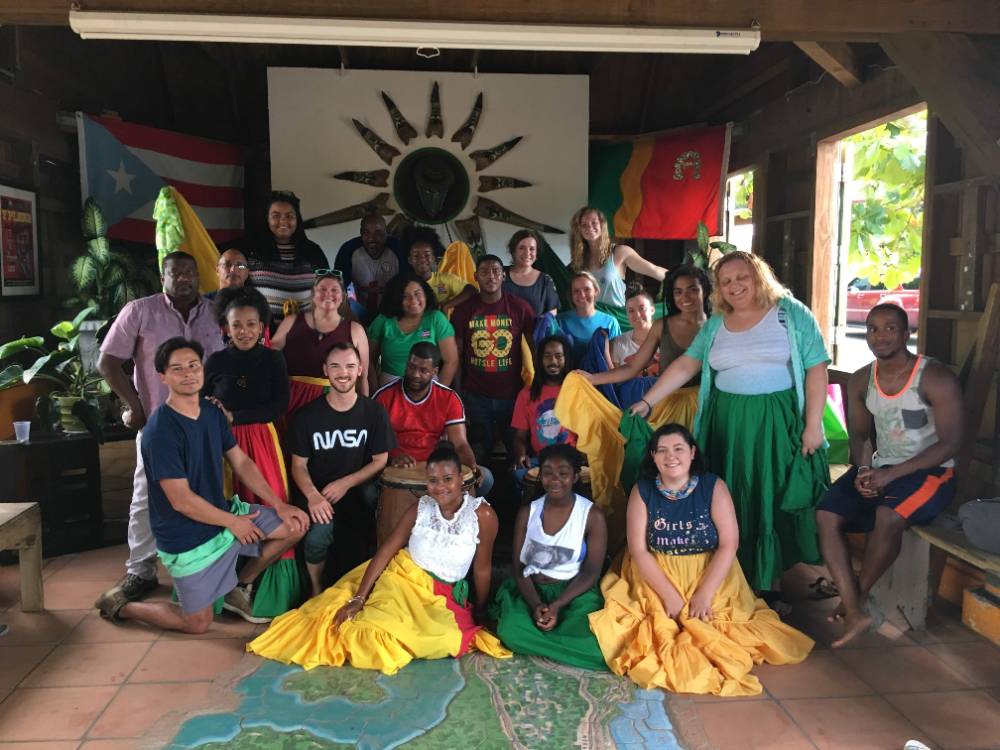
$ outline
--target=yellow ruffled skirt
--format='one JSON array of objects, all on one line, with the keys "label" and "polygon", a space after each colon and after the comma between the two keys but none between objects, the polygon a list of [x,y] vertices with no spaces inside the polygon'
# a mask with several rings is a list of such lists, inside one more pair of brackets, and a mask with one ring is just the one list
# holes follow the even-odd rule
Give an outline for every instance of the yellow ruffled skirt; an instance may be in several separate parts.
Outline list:
[{"label": "yellow ruffled skirt", "polygon": [[332,586],[300,607],[275,619],[267,630],[247,645],[247,650],[264,657],[310,669],[320,665],[339,666],[348,663],[357,668],[379,670],[386,674],[394,674],[415,658],[430,659],[460,656],[472,648],[499,659],[512,656],[497,638],[473,623],[470,605],[458,605],[453,598],[451,585],[438,581],[414,563],[405,548],[392,559],[377,581],[362,610],[352,620],[344,622],[337,631],[332,628],[334,615],[356,593],[368,562],[352,570]]},{"label": "yellow ruffled skirt", "polygon": [[[776,613],[753,594],[736,560],[712,601],[714,618],[711,622],[688,618],[686,605],[677,620],[668,617],[657,594],[645,582],[627,552],[600,581],[606,604],[603,609],[590,615],[590,627],[595,634],[610,670],[628,677],[643,688],[659,687],[673,692],[738,696],[761,694],[761,682],[750,672],[756,663],[793,664],[804,660],[814,645],[811,639],[780,620]],[[683,556],[653,553],[660,567],[687,602],[695,592],[714,553],[710,552]]]}]

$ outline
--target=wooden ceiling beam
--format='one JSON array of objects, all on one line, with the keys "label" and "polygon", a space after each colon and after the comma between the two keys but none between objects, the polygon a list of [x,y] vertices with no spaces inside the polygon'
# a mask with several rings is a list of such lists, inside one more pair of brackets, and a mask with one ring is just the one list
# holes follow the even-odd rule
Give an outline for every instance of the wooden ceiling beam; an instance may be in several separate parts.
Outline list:
[{"label": "wooden ceiling beam", "polygon": [[[470,21],[520,23],[557,23],[620,26],[635,26],[749,28],[756,20],[766,41],[797,41],[832,40],[871,41],[874,35],[915,31],[937,31],[982,34],[1000,34],[1000,4],[993,0],[883,0],[874,4],[868,0],[843,0],[833,3],[818,3],[813,0],[777,0],[765,3],[758,0],[731,0],[707,3],[702,0],[676,0],[672,3],[625,0],[487,0],[471,3],[463,0],[370,0],[360,4],[353,0],[259,0],[252,4],[255,15],[311,17]],[[85,9],[93,11],[169,12],[246,15],[249,4],[243,0],[86,0]],[[0,0],[0,23],[67,25],[70,0]]]},{"label": "wooden ceiling beam", "polygon": [[796,41],[796,45],[799,49],[840,83],[848,88],[856,88],[862,84],[862,67],[857,56],[848,43],[836,42]]},{"label": "wooden ceiling beam", "polygon": [[1000,71],[976,47],[967,36],[959,34],[930,34],[917,32],[887,36],[880,42],[884,50],[961,145],[967,155],[988,175],[1000,175]]}]

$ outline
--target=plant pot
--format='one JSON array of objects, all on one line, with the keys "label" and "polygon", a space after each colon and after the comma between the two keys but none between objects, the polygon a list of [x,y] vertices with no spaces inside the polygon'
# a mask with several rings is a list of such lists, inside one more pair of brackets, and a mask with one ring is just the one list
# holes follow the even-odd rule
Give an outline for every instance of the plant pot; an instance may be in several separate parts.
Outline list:
[{"label": "plant pot", "polygon": [[95,373],[99,350],[99,345],[97,339],[97,332],[104,326],[107,321],[101,320],[85,320],[79,324],[79,337],[78,341],[81,360],[86,373]]},{"label": "plant pot", "polygon": [[76,403],[82,400],[82,397],[68,396],[58,396],[54,398],[59,406],[60,422],[64,431],[71,434],[76,433],[89,433],[83,422],[73,414],[73,408]]}]

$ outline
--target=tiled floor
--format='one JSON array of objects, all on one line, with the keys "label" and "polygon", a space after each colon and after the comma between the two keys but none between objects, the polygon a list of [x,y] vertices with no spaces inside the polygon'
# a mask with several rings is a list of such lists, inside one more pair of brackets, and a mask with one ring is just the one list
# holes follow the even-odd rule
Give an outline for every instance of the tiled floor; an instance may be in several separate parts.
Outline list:
[{"label": "tiled floor", "polygon": [[[117,547],[49,560],[44,570],[47,613],[22,614],[17,606],[17,568],[0,566],[0,621],[10,625],[10,632],[0,640],[0,750],[160,748],[169,742],[192,710],[233,711],[241,700],[233,689],[239,677],[254,671],[260,660],[244,654],[245,641],[261,627],[222,617],[204,637],[177,636],[132,625],[116,627],[104,622],[89,608],[96,595],[120,576],[124,551]],[[833,603],[797,601],[790,621],[818,640],[815,652],[802,665],[757,668],[766,693],[746,700],[671,695],[666,703],[673,729],[688,750],[773,748],[783,750],[900,750],[907,739],[917,739],[938,750],[1000,748],[1000,649],[962,626],[954,611],[934,610],[928,631],[890,638],[870,633],[842,651],[828,649],[836,628],[824,620]],[[815,572],[801,568],[787,582],[800,591]],[[166,597],[169,590],[163,585],[156,596]]]}]

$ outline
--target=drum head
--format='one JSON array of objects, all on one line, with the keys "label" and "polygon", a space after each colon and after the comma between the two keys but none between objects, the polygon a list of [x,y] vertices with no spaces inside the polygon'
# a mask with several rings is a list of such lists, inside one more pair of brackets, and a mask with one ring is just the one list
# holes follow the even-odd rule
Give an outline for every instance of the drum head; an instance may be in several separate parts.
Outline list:
[{"label": "drum head", "polygon": [[[426,488],[427,483],[426,462],[417,462],[414,466],[406,468],[387,466],[379,478],[379,483],[385,487],[423,492]],[[462,476],[463,486],[468,487],[474,484],[475,477],[472,467],[462,465]]]}]

